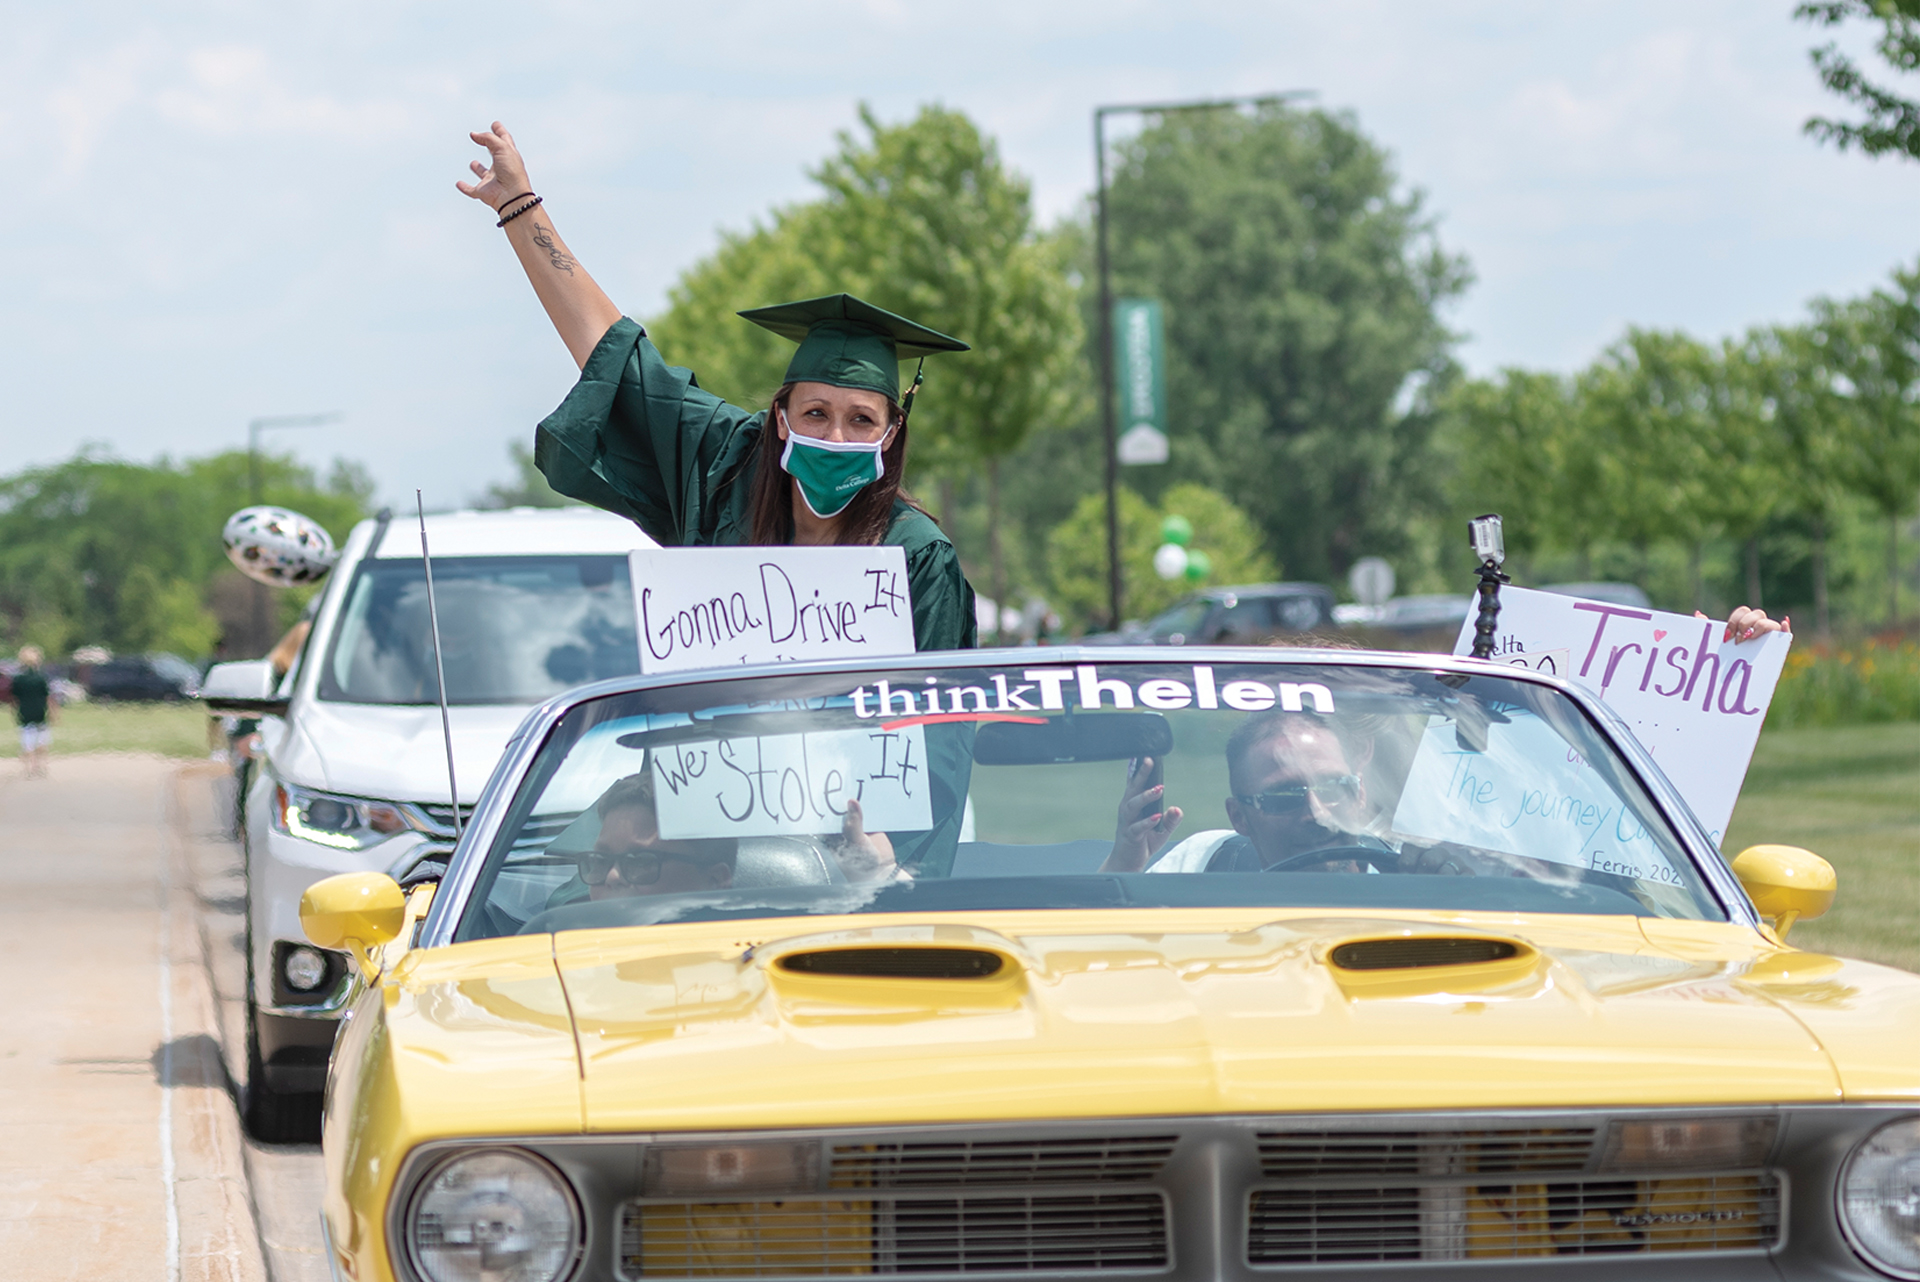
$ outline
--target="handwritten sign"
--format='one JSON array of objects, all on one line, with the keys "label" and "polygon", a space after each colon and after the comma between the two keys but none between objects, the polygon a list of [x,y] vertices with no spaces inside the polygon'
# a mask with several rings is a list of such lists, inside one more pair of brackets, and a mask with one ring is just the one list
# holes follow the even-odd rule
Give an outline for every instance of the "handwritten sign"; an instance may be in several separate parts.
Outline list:
[{"label": "handwritten sign", "polygon": [[[1717,842],[1725,833],[1792,639],[1782,632],[1738,644],[1722,640],[1724,622],[1516,588],[1502,590],[1494,661],[1501,662],[1552,650],[1566,654],[1562,676],[1585,686],[1613,708],[1627,722]],[[1455,654],[1470,653],[1474,630],[1470,616],[1456,643]]]},{"label": "handwritten sign", "polygon": [[868,831],[918,831],[932,827],[923,727],[916,725],[889,731],[879,727],[815,733],[738,737],[658,746],[650,750],[660,834],[666,838],[740,837],[831,833],[841,830],[849,799],[859,800]]},{"label": "handwritten sign", "polygon": [[915,645],[904,552],[899,546],[813,548],[779,547],[636,550],[630,554],[643,674],[744,664],[913,653]]},{"label": "handwritten sign", "polygon": [[1635,811],[1552,728],[1528,713],[1489,726],[1487,750],[1476,753],[1461,745],[1452,720],[1436,717],[1424,734],[1392,822],[1395,832],[1413,840],[1450,842],[1653,882],[1682,885],[1682,878]]}]

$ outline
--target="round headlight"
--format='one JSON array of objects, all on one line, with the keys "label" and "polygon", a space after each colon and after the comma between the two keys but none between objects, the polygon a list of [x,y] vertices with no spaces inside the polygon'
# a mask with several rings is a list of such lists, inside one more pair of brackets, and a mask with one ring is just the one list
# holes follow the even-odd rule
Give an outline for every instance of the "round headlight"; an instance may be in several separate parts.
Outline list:
[{"label": "round headlight", "polygon": [[410,1257],[417,1272],[428,1282],[555,1282],[570,1272],[578,1252],[581,1235],[580,1214],[570,1188],[556,1170],[530,1153],[507,1148],[469,1151],[447,1160],[422,1184],[413,1201],[406,1228]]},{"label": "round headlight", "polygon": [[1920,1280],[1920,1118],[1909,1118],[1881,1126],[1851,1153],[1842,1177],[1841,1218],[1853,1247],[1871,1264],[1897,1277]]},{"label": "round headlight", "polygon": [[283,975],[288,987],[297,992],[310,992],[320,987],[326,976],[328,968],[326,958],[316,949],[305,946],[295,946],[287,950],[283,963]]}]

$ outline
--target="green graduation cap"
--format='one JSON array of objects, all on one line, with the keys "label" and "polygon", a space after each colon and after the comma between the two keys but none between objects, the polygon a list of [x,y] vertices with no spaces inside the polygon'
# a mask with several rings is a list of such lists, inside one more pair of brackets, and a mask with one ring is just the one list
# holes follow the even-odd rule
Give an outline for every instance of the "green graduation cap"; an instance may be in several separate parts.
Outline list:
[{"label": "green graduation cap", "polygon": [[924,357],[934,353],[968,351],[969,345],[844,293],[739,312],[739,316],[800,344],[785,373],[785,382],[807,381],[874,391],[898,401],[901,394],[899,360]]}]

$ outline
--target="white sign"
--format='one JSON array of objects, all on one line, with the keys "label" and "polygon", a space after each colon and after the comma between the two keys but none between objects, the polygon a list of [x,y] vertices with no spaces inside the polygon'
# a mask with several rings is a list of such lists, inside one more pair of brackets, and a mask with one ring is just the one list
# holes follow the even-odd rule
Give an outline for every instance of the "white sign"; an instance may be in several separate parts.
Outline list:
[{"label": "white sign", "polygon": [[[1561,676],[1586,686],[1621,715],[1716,840],[1723,838],[1791,642],[1789,634],[1777,633],[1741,643],[1722,640],[1725,622],[1510,587],[1502,590],[1493,661],[1510,661],[1545,652],[1565,653]],[[1455,654],[1469,654],[1474,636],[1474,618],[1469,615],[1456,642]]]},{"label": "white sign", "polygon": [[1396,577],[1391,565],[1381,557],[1362,557],[1352,565],[1349,574],[1349,586],[1359,604],[1371,607],[1381,606],[1392,596],[1396,585]]},{"label": "white sign", "polygon": [[1597,772],[1587,765],[1551,727],[1530,714],[1516,713],[1510,722],[1489,725],[1487,750],[1477,753],[1461,745],[1453,719],[1435,717],[1424,734],[1392,822],[1395,833],[1417,840],[1451,842],[1597,871],[1670,884],[1683,884],[1650,832]]},{"label": "white sign", "polygon": [[643,674],[744,664],[913,653],[915,644],[904,551],[897,546],[812,548],[766,547],[648,549],[629,553]]},{"label": "white sign", "polygon": [[919,831],[932,827],[923,727],[915,724],[890,730],[882,726],[815,733],[733,737],[650,748],[659,830],[663,839],[835,833],[841,829],[850,799],[859,801],[867,831]]},{"label": "white sign", "polygon": [[1117,439],[1116,447],[1118,462],[1127,465],[1148,465],[1166,463],[1170,456],[1170,442],[1166,435],[1151,424],[1143,422],[1132,426]]}]

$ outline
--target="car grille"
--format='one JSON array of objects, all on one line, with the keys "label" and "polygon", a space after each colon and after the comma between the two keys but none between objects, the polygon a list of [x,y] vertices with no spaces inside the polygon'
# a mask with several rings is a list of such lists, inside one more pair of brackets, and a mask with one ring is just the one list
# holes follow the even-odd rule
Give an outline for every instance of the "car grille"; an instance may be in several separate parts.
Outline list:
[{"label": "car grille", "polygon": [[1646,1180],[1595,1180],[1518,1184],[1453,1184],[1260,1190],[1250,1196],[1248,1258],[1254,1264],[1315,1264],[1599,1255],[1654,1251],[1721,1251],[1771,1248],[1779,1238],[1780,1185],[1769,1173]]},{"label": "car grille", "polygon": [[1263,1175],[1270,1179],[1351,1178],[1370,1179],[1457,1173],[1502,1174],[1580,1173],[1586,1170],[1598,1133],[1592,1127],[1445,1131],[1375,1131],[1357,1130],[1262,1133],[1256,1136]]},{"label": "car grille", "polygon": [[627,1278],[711,1276],[860,1275],[879,1273],[945,1274],[1163,1269],[1169,1260],[1166,1204],[1161,1194],[1152,1191],[1130,1194],[979,1194],[956,1197],[898,1195],[855,1200],[803,1199],[741,1203],[645,1201],[625,1205],[620,1224],[620,1269]]},{"label": "car grille", "polygon": [[1172,1134],[1137,1137],[1034,1141],[887,1143],[833,1147],[831,1185],[835,1188],[893,1188],[949,1185],[1136,1182],[1153,1178],[1169,1159],[1178,1138]]},{"label": "car grille", "polygon": [[[1164,1119],[1109,1123],[958,1125],[896,1131],[876,1128],[639,1137],[557,1145],[561,1163],[592,1165],[619,1276],[628,1280],[909,1274],[952,1277],[995,1274],[1085,1278],[1321,1274],[1333,1265],[1410,1279],[1475,1260],[1551,1260],[1591,1271],[1656,1253],[1673,1263],[1765,1256],[1785,1240],[1783,1173],[1772,1165],[1779,1115],[1708,1110],[1718,1129],[1691,1149],[1645,1145],[1650,1124],[1682,1137],[1699,1114],[1639,1111],[1621,1116],[1571,1110],[1534,1113]],[[653,1156],[713,1142],[762,1146],[795,1155],[791,1183],[725,1192],[684,1184]]]}]

